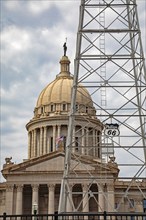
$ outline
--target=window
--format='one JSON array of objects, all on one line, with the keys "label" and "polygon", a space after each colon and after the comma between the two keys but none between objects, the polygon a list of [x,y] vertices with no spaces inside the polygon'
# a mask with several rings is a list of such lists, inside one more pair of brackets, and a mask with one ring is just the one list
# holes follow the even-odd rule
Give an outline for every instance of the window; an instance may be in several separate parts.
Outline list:
[{"label": "window", "polygon": [[77,113],[79,106],[78,108],[78,104],[76,104],[76,111]]},{"label": "window", "polygon": [[79,147],[79,142],[78,144],[79,138],[77,137],[75,137],[75,150],[78,151],[79,150],[78,145]]},{"label": "window", "polygon": [[64,150],[66,146],[66,136],[64,136]]},{"label": "window", "polygon": [[53,112],[54,108],[53,104],[52,106],[51,104],[51,112]]},{"label": "window", "polygon": [[115,209],[119,208],[118,207],[118,203],[116,201],[115,205]]},{"label": "window", "polygon": [[50,140],[50,152],[53,152],[53,137],[51,137]]},{"label": "window", "polygon": [[86,107],[86,113],[88,113],[88,107]]},{"label": "window", "polygon": [[62,110],[65,111],[66,111],[66,104],[63,104],[62,106]]},{"label": "window", "polygon": [[98,148],[98,158],[101,158],[101,148],[98,147],[97,150]]}]

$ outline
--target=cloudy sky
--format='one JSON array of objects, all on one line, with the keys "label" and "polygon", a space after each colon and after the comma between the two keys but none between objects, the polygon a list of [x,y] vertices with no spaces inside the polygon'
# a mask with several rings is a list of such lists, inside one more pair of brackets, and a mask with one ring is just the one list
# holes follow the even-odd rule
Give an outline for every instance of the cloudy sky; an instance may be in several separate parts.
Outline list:
[{"label": "cloudy sky", "polygon": [[[1,123],[0,162],[1,168],[5,161],[4,158],[12,156],[12,161],[18,163],[27,158],[27,132],[25,128],[26,123],[33,117],[33,112],[38,96],[41,91],[48,83],[52,81],[59,72],[59,61],[63,53],[63,44],[67,36],[68,49],[67,54],[72,62],[71,69],[73,74],[73,63],[75,52],[75,45],[78,22],[78,15],[80,0],[8,0],[0,0],[1,28],[1,111]],[[146,54],[146,0],[137,0],[139,15],[139,19],[142,33],[143,49]],[[0,181],[3,181],[2,176]]]}]

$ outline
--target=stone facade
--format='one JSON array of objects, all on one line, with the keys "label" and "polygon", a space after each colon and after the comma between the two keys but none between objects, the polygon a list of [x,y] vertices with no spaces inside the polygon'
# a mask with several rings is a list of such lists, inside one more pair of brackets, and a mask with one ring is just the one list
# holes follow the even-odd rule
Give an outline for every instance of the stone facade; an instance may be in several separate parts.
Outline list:
[{"label": "stone facade", "polygon": [[[30,120],[26,126],[28,133],[28,159],[19,164],[15,164],[10,160],[13,158],[6,158],[6,164],[4,164],[2,172],[6,182],[0,184],[0,215],[4,212],[8,214],[32,214],[37,208],[37,213],[42,214],[51,214],[58,211],[61,180],[63,175],[64,165],[65,148],[68,126],[69,115],[71,103],[70,99],[71,89],[73,82],[73,78],[69,71],[69,66],[70,62],[67,56],[63,56],[60,62],[61,66],[61,72],[57,75],[55,80],[49,84],[41,93],[38,99],[34,112],[34,117]],[[123,191],[126,191],[130,183],[125,181],[121,181],[115,180],[119,172],[118,166],[114,160],[110,160],[104,164],[104,168],[100,169],[102,160],[101,155],[101,149],[100,145],[103,126],[101,122],[96,118],[96,114],[91,97],[87,90],[81,85],[77,95],[77,102],[76,106],[77,112],[75,116],[76,120],[74,127],[74,142],[73,151],[74,155],[82,155],[81,160],[83,164],[88,164],[88,169],[92,171],[95,177],[104,176],[105,172],[107,177],[104,181],[90,185],[90,197],[86,194],[88,181],[81,182],[77,181],[71,183],[72,195],[76,209],[79,205],[79,211],[88,212],[100,212],[107,211],[112,212],[116,209],[121,212],[143,212],[143,193],[146,193],[146,181],[137,182],[133,180],[133,183],[128,191],[128,196],[123,197]],[[81,176],[85,173],[85,169],[81,166],[76,167]],[[73,212],[72,208],[67,201],[67,212]],[[86,147],[90,144],[95,147],[89,152]],[[71,158],[76,166],[74,158]],[[88,127],[86,122],[88,118]],[[91,165],[91,160],[94,165]],[[95,199],[96,203],[94,202],[93,198]]]}]

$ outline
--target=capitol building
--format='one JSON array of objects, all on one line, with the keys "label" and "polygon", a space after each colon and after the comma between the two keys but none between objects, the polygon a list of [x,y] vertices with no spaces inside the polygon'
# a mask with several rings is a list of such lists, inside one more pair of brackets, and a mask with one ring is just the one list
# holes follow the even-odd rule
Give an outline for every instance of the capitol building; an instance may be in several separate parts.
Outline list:
[{"label": "capitol building", "polygon": [[[71,106],[71,93],[73,82],[73,76],[70,72],[70,61],[66,54],[60,59],[60,73],[56,75],[56,78],[45,87],[41,92],[34,108],[34,117],[25,125],[28,133],[28,159],[18,164],[14,164],[11,158],[6,158],[2,170],[2,174],[6,181],[0,184],[0,212],[1,216],[5,212],[10,215],[13,214],[29,214],[33,213],[33,208],[34,204],[37,204],[37,213],[42,214],[53,214],[58,211],[61,182],[63,176],[64,166],[65,147],[69,120],[69,114]],[[101,161],[101,150],[100,141],[102,132],[104,127],[101,121],[96,116],[96,111],[94,107],[93,101],[88,91],[85,87],[81,86],[77,93],[76,104],[77,113],[74,128],[74,141],[75,145],[73,149],[74,153],[82,155],[81,160],[85,163],[94,160],[95,165],[92,169],[92,172],[95,172],[95,176],[98,175],[103,176],[106,169],[106,175],[112,177],[113,181],[109,183],[105,180],[103,184],[103,189],[108,195],[108,199],[111,205],[107,205],[108,203],[100,192],[100,190],[96,184],[94,184],[89,188],[95,196],[97,201],[95,204],[91,197],[90,199],[84,197],[83,202],[80,207],[80,212],[101,212],[105,211],[110,212],[114,212],[120,203],[118,210],[120,212],[143,212],[143,194],[137,189],[140,188],[146,194],[146,182],[143,180],[136,183],[134,182],[129,190],[129,194],[128,198],[122,198],[123,192],[127,189],[129,182],[127,181],[117,179],[120,171],[116,162],[116,159],[113,160],[109,158],[108,162],[105,165],[105,170],[101,170],[99,169]],[[73,199],[76,207],[80,203],[86,183],[82,182],[72,183],[72,192],[78,191],[78,194],[73,194]],[[96,146],[93,151],[87,152],[87,149],[79,146],[88,146],[88,142],[91,145]],[[68,203],[67,208],[68,213],[73,211]],[[85,118],[88,119],[88,127],[85,119]],[[80,170],[81,176],[84,170]]]}]

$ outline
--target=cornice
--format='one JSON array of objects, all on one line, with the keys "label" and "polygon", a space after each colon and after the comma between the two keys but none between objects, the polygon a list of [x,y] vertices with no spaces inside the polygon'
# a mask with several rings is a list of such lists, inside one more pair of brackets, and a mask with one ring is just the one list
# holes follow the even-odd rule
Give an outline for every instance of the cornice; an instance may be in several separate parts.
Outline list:
[{"label": "cornice", "polygon": [[[39,125],[41,123],[48,122],[48,126],[49,124],[52,125],[52,123],[50,122],[54,121],[56,125],[58,122],[59,121],[63,121],[61,120],[67,121],[68,124],[69,116],[67,115],[57,115],[55,116],[48,116],[41,118],[35,118],[29,121],[26,125],[26,129],[28,130],[30,126],[38,124]],[[97,126],[101,126],[101,129],[103,129],[103,125],[100,121],[99,119],[91,118],[90,116],[86,115],[76,115],[75,117],[75,121],[80,121],[80,125],[83,121],[83,123],[87,121],[87,120],[94,124],[99,125]]]}]

